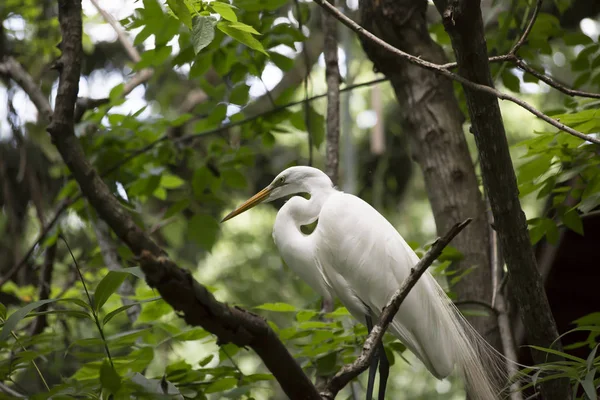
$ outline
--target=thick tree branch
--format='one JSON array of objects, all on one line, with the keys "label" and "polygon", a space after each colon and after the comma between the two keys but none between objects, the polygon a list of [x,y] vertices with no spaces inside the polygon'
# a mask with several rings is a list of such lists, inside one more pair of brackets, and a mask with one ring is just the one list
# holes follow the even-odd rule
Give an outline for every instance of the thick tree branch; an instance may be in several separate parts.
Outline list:
[{"label": "thick tree branch", "polygon": [[139,257],[140,265],[146,276],[147,283],[158,290],[161,295],[190,325],[201,326],[218,337],[220,343],[233,343],[239,346],[251,346],[272,372],[288,396],[293,399],[319,399],[319,394],[308,378],[271,329],[264,319],[239,308],[232,308],[217,301],[207,289],[194,280],[189,272],[179,268],[149,236],[137,226],[86,159],[81,146],[74,134],[73,110],[77,96],[81,55],[81,0],[59,0],[59,20],[63,38],[62,53],[59,64],[61,68],[54,119],[48,129],[58,150],[79,184],[83,193],[101,217],[131,249]]},{"label": "thick tree branch", "polygon": [[387,328],[397,313],[402,303],[422,275],[441,253],[454,237],[460,233],[472,220],[468,219],[453,226],[447,234],[435,241],[431,248],[411,270],[408,277],[394,294],[383,310],[377,323],[367,338],[364,344],[360,355],[353,363],[345,365],[331,380],[327,386],[326,390],[321,393],[324,398],[333,400],[339,391],[343,389],[351,380],[367,369]]},{"label": "thick tree branch", "polygon": [[[489,304],[492,295],[489,250],[488,224],[485,206],[463,128],[465,117],[462,113],[451,81],[430,71],[401,59],[369,40],[362,39],[362,46],[376,69],[389,77],[401,111],[393,116],[410,140],[411,157],[417,162],[422,172],[438,235],[442,235],[457,222],[469,218],[474,219],[467,229],[453,241],[453,245],[464,255],[463,259],[452,264],[452,272],[458,275],[468,273],[468,277],[452,285],[459,301],[479,301]],[[408,53],[419,54],[422,59],[441,64],[447,61],[447,54],[431,37],[425,18],[428,0],[361,0],[359,8],[364,27],[388,43]],[[496,315],[485,317],[467,317],[472,326],[498,351],[503,350]]]},{"label": "thick tree branch", "polygon": [[366,30],[339,11],[325,0],[315,0],[315,2],[327,10],[332,14],[341,22],[361,36],[375,43],[396,55],[412,63],[417,65],[460,83],[467,88],[488,94],[502,100],[507,100],[520,106],[539,118],[553,126],[563,131],[579,138],[596,144],[600,144],[600,139],[584,134],[544,114],[528,103],[518,98],[499,91],[492,87],[476,83],[460,75],[449,71],[444,66],[426,61],[397,49]]},{"label": "thick tree branch", "polygon": [[[479,90],[471,85],[463,84],[473,131],[479,154],[484,186],[489,199],[495,222],[495,228],[498,233],[507,267],[513,300],[519,306],[521,317],[527,330],[530,343],[547,348],[552,346],[559,335],[547,299],[530,242],[525,217],[520,205],[516,180],[498,101],[493,93]],[[459,74],[471,82],[492,87],[493,83],[488,60],[480,6],[478,0],[435,0],[434,2],[443,19],[444,26],[451,39],[459,70]],[[568,379],[547,381],[541,384],[543,395],[546,399],[568,400],[571,396]],[[561,357],[548,357],[546,353],[531,351],[536,364],[551,361],[559,361]]]},{"label": "thick tree branch", "polygon": [[[322,17],[323,22],[324,42],[325,73],[326,75],[327,90],[326,149],[326,172],[334,184],[338,185],[339,159],[340,112],[340,75],[338,63],[338,53],[337,26],[335,18],[327,12]],[[335,0],[330,0],[330,4],[335,8]]]}]

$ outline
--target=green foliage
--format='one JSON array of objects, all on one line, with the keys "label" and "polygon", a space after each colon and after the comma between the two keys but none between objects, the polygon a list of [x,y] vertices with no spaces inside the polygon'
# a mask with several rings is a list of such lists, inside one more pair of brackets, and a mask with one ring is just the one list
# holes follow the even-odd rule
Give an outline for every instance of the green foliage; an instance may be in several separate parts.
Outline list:
[{"label": "green foliage", "polygon": [[[367,331],[354,323],[345,307],[321,316],[318,296],[283,267],[270,237],[274,209],[268,206],[255,209],[244,226],[218,224],[227,209],[266,184],[285,166],[304,163],[308,155],[306,131],[311,134],[316,165],[320,167],[325,136],[324,102],[310,102],[307,115],[302,104],[279,109],[283,104],[304,99],[303,84],[286,89],[277,99],[264,95],[257,102],[251,88],[272,70],[292,71],[305,60],[295,50],[319,30],[312,3],[299,2],[299,12],[292,3],[282,0],[242,0],[205,2],[196,0],[135,1],[135,12],[120,20],[142,57],[138,63],[125,58],[120,43],[96,39],[93,26],[102,22],[100,15],[91,13],[84,18],[84,76],[80,96],[107,97],[108,103],[85,112],[76,132],[88,158],[140,229],[150,233],[179,265],[187,268],[221,300],[251,309],[265,317],[308,374],[328,374],[356,357]],[[88,299],[81,281],[73,280],[73,262],[60,243],[49,299],[38,301],[38,282],[6,283],[1,290],[16,297],[17,303],[0,304],[0,380],[28,387],[33,398],[269,398],[278,386],[252,353],[229,344],[217,347],[215,338],[201,327],[188,327],[147,284],[132,252],[113,237],[119,268],[109,271],[96,232],[97,215],[90,205],[81,199],[69,207],[68,217],[36,248],[27,271],[32,276],[41,270],[44,252],[61,234],[67,237],[93,299]],[[516,153],[525,149],[524,161],[517,171],[521,194],[551,199],[549,211],[529,220],[532,240],[557,241],[561,225],[583,235],[582,216],[600,205],[599,159],[593,147],[564,133],[542,132],[533,134],[527,129],[521,134],[510,134]],[[58,57],[60,37],[54,8],[35,0],[7,0],[0,9],[9,48],[50,97],[56,76],[48,74],[47,66]],[[543,12],[519,54],[536,69],[554,68],[548,56],[563,51],[573,85],[588,90],[600,86],[597,69],[600,58],[597,42],[577,30],[566,32],[554,16]],[[568,359],[566,366],[548,366],[538,380],[565,373],[588,392],[598,382],[598,316],[593,314],[577,321],[576,332],[589,331],[588,339],[574,345],[597,353],[586,359]],[[36,139],[50,160],[56,192],[43,197],[48,206],[78,195],[78,188],[48,139],[44,123],[23,122],[26,137]],[[544,93],[545,107],[565,124],[593,135],[600,129],[598,102],[551,98]],[[403,230],[423,242],[434,234],[419,206],[425,203],[423,181],[415,178],[409,197],[393,199],[394,209],[380,210],[394,217],[401,213]],[[509,11],[502,13],[486,38],[491,54],[507,52],[532,3],[517,0]],[[494,64],[493,76],[506,88],[524,97],[526,84],[538,80],[507,65]],[[431,270],[453,285],[472,270],[460,274],[450,267],[463,256],[449,246]],[[18,243],[20,251],[30,245],[40,228],[30,201],[25,232]],[[368,129],[348,128],[359,155],[373,157],[368,146]],[[386,355],[398,366],[406,348],[389,335],[385,337]],[[154,77],[125,97],[126,84],[143,69],[152,69]],[[371,76],[372,65],[356,58],[349,67],[359,82]],[[352,116],[369,108],[370,92],[352,95]],[[450,53],[450,39],[439,22],[429,28],[436,40]],[[433,384],[427,384],[427,394],[402,388],[407,397],[440,398]],[[324,92],[317,65],[309,84],[310,95]],[[48,325],[42,333],[29,335],[32,322],[46,316]],[[357,182],[360,190],[379,179],[369,172],[369,180]],[[0,214],[0,230],[9,226],[6,211]],[[8,23],[11,18],[21,21],[27,29]],[[187,102],[201,91],[203,101]],[[42,386],[40,375],[49,382],[50,392]],[[266,98],[269,102],[258,110],[252,108]],[[101,80],[102,96],[92,89]],[[301,31],[296,22],[300,17],[307,30]],[[112,78],[123,75],[125,82],[115,82]],[[389,89],[383,88],[384,98],[390,97]],[[564,12],[565,0],[556,4]],[[395,209],[402,199],[402,213]]]}]

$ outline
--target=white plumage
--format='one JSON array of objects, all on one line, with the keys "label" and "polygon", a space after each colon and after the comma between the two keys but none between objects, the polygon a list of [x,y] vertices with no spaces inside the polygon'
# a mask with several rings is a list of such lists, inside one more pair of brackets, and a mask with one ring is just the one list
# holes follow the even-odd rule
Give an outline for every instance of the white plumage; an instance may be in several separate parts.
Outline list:
[{"label": "white plumage", "polygon": [[[336,190],[327,176],[319,170],[311,167],[291,167],[279,174],[272,183],[229,215],[224,220],[231,218],[261,202],[296,194],[309,193],[310,199],[294,195],[277,213],[272,236],[285,263],[316,291],[326,298],[337,297],[357,320],[363,322],[366,314],[376,319],[393,294],[407,277],[411,269],[418,261],[418,257],[392,225],[376,210],[358,197]],[[498,369],[493,365],[485,365],[481,358],[489,358],[493,363],[492,351],[457,310],[430,273],[426,272],[412,290],[402,304],[390,327],[390,331],[406,345],[425,365],[435,377],[442,379],[456,370],[464,379],[474,399],[487,400],[498,398],[498,390],[493,381]],[[302,233],[301,226],[316,222],[317,226],[311,234]]]}]

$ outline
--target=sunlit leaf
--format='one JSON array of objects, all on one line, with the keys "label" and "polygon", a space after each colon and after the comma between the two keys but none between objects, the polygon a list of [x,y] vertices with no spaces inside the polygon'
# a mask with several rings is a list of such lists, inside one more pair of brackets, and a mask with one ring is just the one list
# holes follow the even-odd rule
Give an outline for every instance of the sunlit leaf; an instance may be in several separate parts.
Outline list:
[{"label": "sunlit leaf", "polygon": [[217,20],[210,16],[201,16],[196,17],[193,22],[193,27],[191,37],[192,44],[195,52],[197,54],[203,49],[209,45],[213,40],[215,35],[215,31],[214,31]]},{"label": "sunlit leaf", "polygon": [[293,306],[289,304],[283,303],[265,303],[267,304],[263,304],[256,307],[254,308],[268,311],[285,312],[293,312],[297,311],[296,307]]},{"label": "sunlit leaf", "polygon": [[228,3],[218,1],[214,1],[209,4],[215,12],[221,15],[225,20],[233,22],[237,22],[238,20],[236,15],[233,9],[233,6]]}]

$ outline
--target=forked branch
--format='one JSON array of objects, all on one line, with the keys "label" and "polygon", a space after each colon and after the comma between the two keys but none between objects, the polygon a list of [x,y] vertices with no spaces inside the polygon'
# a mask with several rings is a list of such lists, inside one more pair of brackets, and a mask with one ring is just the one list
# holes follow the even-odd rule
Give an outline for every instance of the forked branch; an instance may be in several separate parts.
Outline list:
[{"label": "forked branch", "polygon": [[325,0],[315,0],[315,2],[333,15],[342,23],[358,34],[371,41],[377,44],[391,53],[421,67],[432,71],[447,78],[458,82],[471,89],[486,93],[502,100],[506,100],[515,103],[556,128],[579,138],[596,144],[600,144],[600,139],[585,134],[576,130],[545,114],[538,110],[530,104],[514,96],[502,92],[492,87],[475,83],[459,75],[448,70],[447,66],[452,64],[439,65],[422,59],[418,57],[402,51],[384,41],[368,31],[345,15],[340,11]]}]

